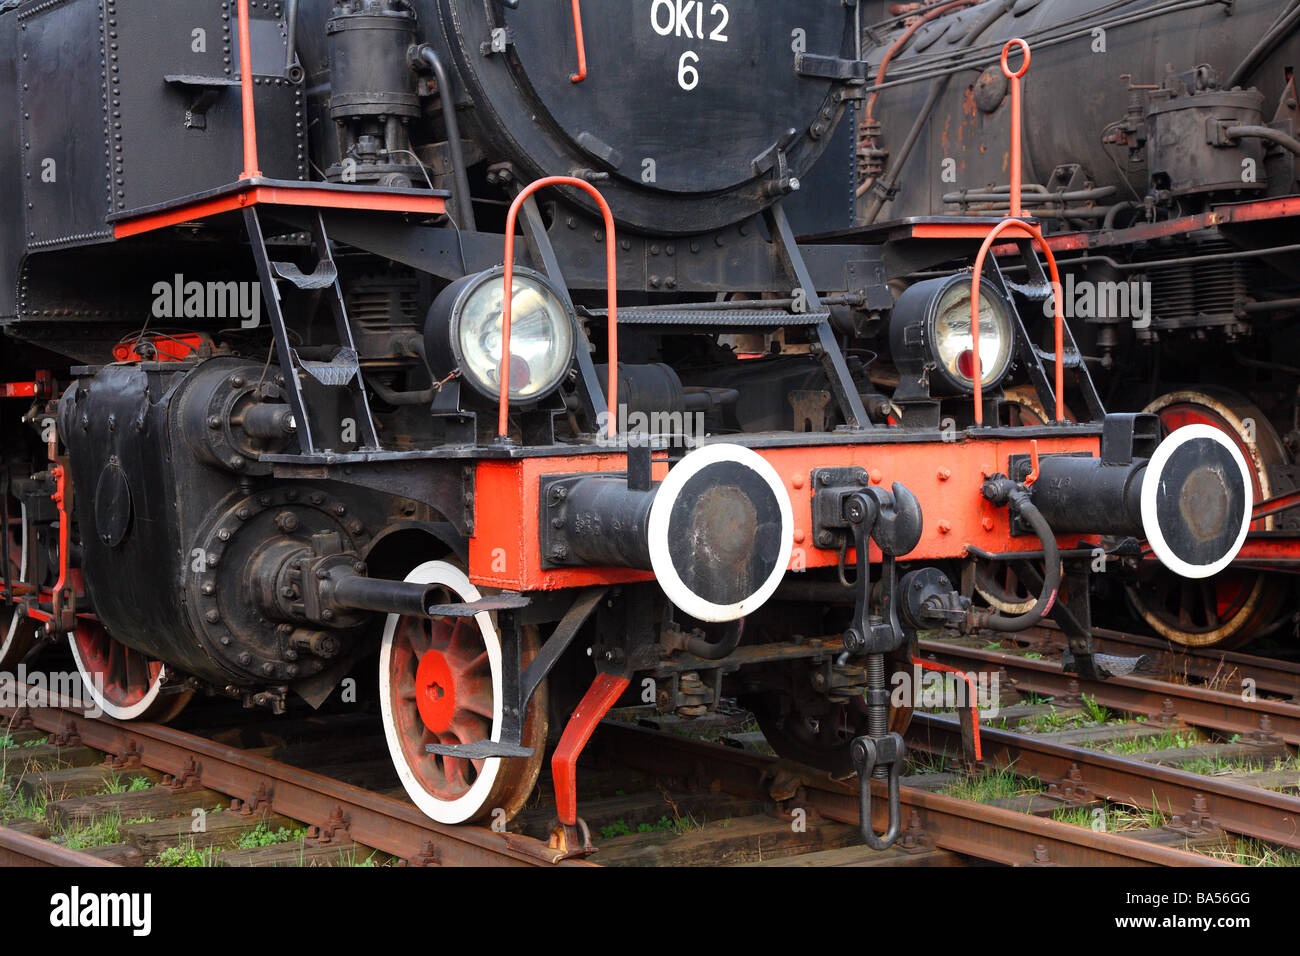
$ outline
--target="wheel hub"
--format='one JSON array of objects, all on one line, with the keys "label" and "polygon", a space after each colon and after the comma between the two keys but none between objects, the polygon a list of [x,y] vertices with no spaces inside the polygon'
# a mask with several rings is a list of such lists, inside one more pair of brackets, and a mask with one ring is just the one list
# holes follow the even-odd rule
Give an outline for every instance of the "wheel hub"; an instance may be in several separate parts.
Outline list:
[{"label": "wheel hub", "polygon": [[417,668],[416,679],[416,703],[422,722],[429,731],[439,734],[447,732],[451,726],[457,711],[456,675],[446,655],[433,648],[422,657]]}]

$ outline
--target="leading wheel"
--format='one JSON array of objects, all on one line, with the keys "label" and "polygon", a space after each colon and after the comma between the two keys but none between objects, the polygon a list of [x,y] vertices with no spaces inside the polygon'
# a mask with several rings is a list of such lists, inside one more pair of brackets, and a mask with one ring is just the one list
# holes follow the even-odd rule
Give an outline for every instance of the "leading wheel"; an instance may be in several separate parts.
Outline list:
[{"label": "leading wheel", "polygon": [[169,678],[166,665],[128,647],[112,638],[102,624],[80,618],[69,642],[70,649],[86,690],[96,705],[108,716],[118,720],[146,720],[165,724],[181,712],[193,696],[192,689],[168,689]]},{"label": "leading wheel", "polygon": [[[1172,642],[1189,647],[1219,646],[1229,648],[1242,646],[1277,618],[1287,593],[1286,586],[1275,577],[1252,570],[1227,570],[1210,578],[1192,581],[1162,567],[1144,572],[1141,581],[1126,585],[1128,599],[1139,616],[1155,631]],[[1252,470],[1254,500],[1258,502],[1278,493],[1276,477],[1288,462],[1283,444],[1263,412],[1242,397],[1223,389],[1209,388],[1166,393],[1144,409],[1161,417],[1162,437],[1185,425],[1208,424],[1223,431],[1238,447]],[[1253,530],[1270,530],[1273,526],[1273,517],[1251,525]]]},{"label": "leading wheel", "polygon": [[[521,809],[534,788],[543,763],[547,731],[545,683],[529,702],[524,724],[523,746],[533,749],[532,757],[471,759],[428,754],[427,744],[455,745],[502,739],[502,651],[498,632],[490,614],[483,612],[472,618],[435,618],[388,615],[380,655],[380,689],[382,718],[390,753],[407,794],[426,815],[441,823],[454,824],[483,820],[509,820]],[[456,602],[473,602],[482,596],[460,569],[444,561],[430,561],[415,568],[405,579],[409,582],[441,585]],[[537,652],[537,630],[525,627],[522,660],[525,667]]]},{"label": "leading wheel", "polygon": [[[0,603],[0,670],[11,674],[33,646],[37,638],[37,623],[14,605]],[[16,501],[10,498],[10,519],[4,531],[3,550],[0,560],[6,563],[7,577],[11,585],[26,582],[25,521]]]}]

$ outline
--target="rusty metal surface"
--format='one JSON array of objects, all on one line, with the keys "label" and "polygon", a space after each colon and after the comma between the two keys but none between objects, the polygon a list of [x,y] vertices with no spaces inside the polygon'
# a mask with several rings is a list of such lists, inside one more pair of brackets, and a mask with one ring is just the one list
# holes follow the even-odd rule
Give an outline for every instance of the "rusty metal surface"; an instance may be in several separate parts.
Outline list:
[{"label": "rusty metal surface", "polygon": [[[900,791],[906,826],[900,844],[920,849],[939,848],[993,862],[1011,865],[1139,866],[1209,866],[1228,865],[1208,857],[968,801],[905,787]],[[851,825],[858,825],[858,800],[854,781],[838,781],[805,767],[719,745],[700,743],[627,725],[606,722],[592,744],[620,764],[634,767],[661,779],[684,775],[697,786],[714,786],[735,794],[770,800],[775,779],[783,778],[786,791],[793,793],[786,805]],[[875,783],[879,790],[872,819],[879,831],[886,825],[887,808],[883,784]]]},{"label": "rusty metal surface", "polygon": [[118,867],[116,863],[103,860],[89,854],[75,850],[5,827],[0,827],[0,867]]},{"label": "rusty metal surface", "polygon": [[[1047,795],[1075,801],[1096,797],[1149,810],[1156,809],[1184,821],[1221,829],[1293,848],[1300,848],[1300,797],[1241,784],[1218,777],[1203,775],[1011,732],[982,728],[983,766],[1015,768],[1016,773],[1034,776],[1053,786]],[[961,728],[956,720],[916,714],[908,734],[909,746],[957,755],[961,753]]]},{"label": "rusty metal surface", "polygon": [[1175,715],[1189,724],[1230,734],[1265,736],[1272,734],[1292,745],[1300,743],[1300,705],[1266,700],[1246,701],[1239,695],[1133,676],[1109,678],[1105,681],[1089,682],[1062,671],[1059,664],[1025,658],[1002,652],[964,647],[933,641],[919,641],[921,655],[970,670],[1005,671],[1015,689],[1055,697],[1072,696],[1084,691],[1105,707],[1155,717]]},{"label": "rusty metal surface", "polygon": [[[172,775],[180,785],[207,788],[239,798],[251,807],[262,805],[283,816],[330,829],[335,839],[347,839],[402,859],[440,865],[475,866],[528,865],[586,865],[581,861],[558,861],[559,854],[537,839],[473,827],[440,825],[411,805],[232,747],[155,724],[119,722],[106,717],[92,719],[60,706],[31,706],[24,711],[38,729],[77,736],[82,744]],[[1,715],[13,716],[18,708],[0,708]],[[27,688],[27,693],[42,698],[44,693]]]}]

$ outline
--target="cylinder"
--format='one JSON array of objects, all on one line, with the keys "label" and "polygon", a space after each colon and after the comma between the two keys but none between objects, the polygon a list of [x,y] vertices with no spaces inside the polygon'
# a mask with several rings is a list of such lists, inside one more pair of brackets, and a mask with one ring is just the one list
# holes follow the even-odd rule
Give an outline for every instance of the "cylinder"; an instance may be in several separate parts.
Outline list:
[{"label": "cylinder", "polygon": [[1040,460],[1040,476],[1031,489],[1033,502],[1057,533],[1089,533],[1110,535],[1141,536],[1143,532],[1141,508],[1141,490],[1148,463],[1143,459],[1124,464],[1108,464],[1096,458],[1062,456],[1047,456]]},{"label": "cylinder", "polygon": [[328,24],[331,71],[330,117],[339,122],[359,117],[384,116],[415,117],[419,115],[419,99],[414,90],[414,77],[407,63],[407,52],[416,40],[415,16],[408,10],[397,9],[389,0],[364,0],[344,5]]},{"label": "cylinder", "polygon": [[649,518],[655,495],[655,490],[641,491],[630,490],[625,477],[593,477],[575,483],[569,493],[564,528],[572,562],[594,566],[626,567],[647,570],[652,570],[648,533]]},{"label": "cylinder", "polygon": [[441,602],[442,589],[438,586],[383,579],[370,578],[355,574],[341,574],[333,579],[330,603],[338,607],[404,615],[425,616],[429,608]]}]

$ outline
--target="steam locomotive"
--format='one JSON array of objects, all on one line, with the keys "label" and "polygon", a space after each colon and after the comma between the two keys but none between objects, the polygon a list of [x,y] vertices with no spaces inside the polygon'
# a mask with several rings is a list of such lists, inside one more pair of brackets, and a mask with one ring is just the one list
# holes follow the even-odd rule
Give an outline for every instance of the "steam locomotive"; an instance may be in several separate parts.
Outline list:
[{"label": "steam locomotive", "polygon": [[[1224,569],[1246,541],[1258,490],[1239,444],[1203,422],[1163,435],[1153,413],[1107,413],[1051,280],[1057,267],[1034,218],[915,215],[856,227],[857,119],[869,100],[865,2],[814,0],[757,11],[729,1],[578,0],[18,0],[0,8],[0,180],[15,207],[0,227],[4,474],[3,660],[7,669],[65,638],[92,698],[112,718],[166,720],[198,693],[282,712],[293,694],[316,706],[378,652],[379,705],[393,762],[413,802],[443,824],[510,818],[535,787],[554,723],[555,846],[567,854],[591,850],[576,804],[576,760],[599,720],[622,698],[692,717],[739,698],[783,756],[864,779],[864,838],[885,847],[899,834],[897,784],[911,708],[890,699],[890,674],[911,670],[917,632],[945,627],[1015,631],[1051,617],[1069,636],[1067,667],[1096,678],[1133,666],[1092,652],[1089,585],[1096,572],[1124,561],[1153,561],[1192,581]],[[1026,607],[1002,611],[979,598],[976,584],[1010,567],[1033,588]],[[894,797],[874,830],[869,780]]]},{"label": "steam locomotive", "polygon": [[[961,1],[874,7],[865,35],[872,86],[860,130],[859,213],[863,224],[916,215],[981,217],[1007,210],[1010,106],[998,55],[1008,37],[1025,38],[1034,52],[1024,94],[1024,207],[1043,224],[1059,262],[1074,329],[1108,409],[1156,413],[1166,431],[1191,423],[1211,424],[1228,434],[1251,463],[1255,498],[1270,501],[1238,559],[1224,573],[1192,584],[1151,562],[1136,562],[1115,601],[1118,620],[1137,620],[1179,645],[1232,647],[1265,634],[1294,638],[1299,519],[1295,510],[1299,368],[1285,356],[1295,351],[1300,250],[1290,238],[1297,212],[1299,136],[1294,68],[1300,61],[1300,3],[1254,0],[1226,5],[1215,2],[1040,0],[979,4]],[[994,601],[1023,601],[1015,581],[1005,576],[984,583]]]}]

